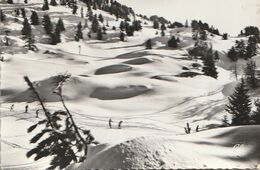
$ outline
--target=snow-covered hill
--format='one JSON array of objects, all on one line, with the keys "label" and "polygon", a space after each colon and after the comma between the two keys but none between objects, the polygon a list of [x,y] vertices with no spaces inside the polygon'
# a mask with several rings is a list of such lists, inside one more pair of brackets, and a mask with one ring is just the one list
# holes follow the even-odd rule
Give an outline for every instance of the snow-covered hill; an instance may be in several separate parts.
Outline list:
[{"label": "snow-covered hill", "polygon": [[[132,37],[126,37],[126,41],[122,42],[119,38],[119,26],[122,19],[116,20],[115,16],[100,10],[92,10],[97,14],[102,14],[109,23],[108,29],[103,41],[91,39],[87,36],[89,28],[84,28],[83,33],[84,39],[78,42],[73,39],[78,22],[85,23],[85,19],[81,18],[79,13],[75,15],[71,14],[71,9],[63,6],[50,6],[50,10],[44,12],[39,9],[42,5],[40,0],[29,0],[29,5],[17,4],[12,5],[0,4],[0,8],[6,11],[7,22],[0,24],[1,28],[10,30],[9,37],[13,46],[2,46],[4,60],[1,64],[1,165],[4,169],[43,169],[48,166],[49,158],[35,162],[32,158],[26,158],[26,152],[33,147],[29,142],[32,134],[27,134],[26,129],[31,125],[44,117],[42,112],[37,119],[34,113],[40,108],[23,79],[26,74],[31,80],[36,81],[36,89],[44,99],[51,112],[62,108],[59,98],[52,92],[57,88],[59,75],[67,73],[71,74],[71,79],[64,84],[63,92],[66,102],[78,125],[85,129],[90,129],[95,138],[100,144],[89,148],[89,157],[80,165],[73,165],[71,169],[108,168],[213,168],[256,168],[259,164],[259,153],[255,152],[259,149],[259,126],[239,127],[211,129],[220,125],[225,112],[225,105],[237,82],[231,72],[233,65],[225,56],[227,51],[240,37],[233,37],[223,41],[221,36],[208,36],[207,42],[212,44],[214,50],[218,50],[221,60],[217,63],[218,79],[202,75],[201,67],[202,61],[198,59],[191,59],[187,51],[194,46],[191,28],[185,28],[167,29],[165,38],[155,33],[159,30],[152,29],[152,22],[142,20],[144,28]],[[20,6],[25,8],[29,17],[32,9],[36,10],[41,18],[46,13],[50,14],[52,22],[56,22],[59,17],[63,19],[66,29],[62,36],[62,43],[55,45],[46,44],[46,35],[41,25],[32,27],[39,52],[28,51],[23,47],[25,42],[20,33],[22,26],[23,17],[17,17],[18,21],[14,20],[14,15],[11,10]],[[179,48],[174,49],[168,48],[166,44],[172,34],[179,37],[181,41]],[[150,38],[153,42],[153,49],[145,50],[144,42]],[[188,122],[192,129],[192,134],[186,135],[184,129]],[[29,103],[29,113],[24,113],[24,106]],[[112,130],[108,126],[109,118],[113,119]],[[117,123],[122,120],[122,129],[117,129]],[[86,12],[87,8],[82,2],[78,4]],[[238,65],[242,68],[245,61],[240,60]],[[187,73],[192,73],[195,77],[186,77]],[[14,103],[14,111],[10,111],[10,106]],[[202,132],[195,132],[196,125]],[[4,38],[4,33],[1,33],[0,38]],[[254,58],[259,60],[259,55]],[[116,30],[111,29],[115,26]]]}]

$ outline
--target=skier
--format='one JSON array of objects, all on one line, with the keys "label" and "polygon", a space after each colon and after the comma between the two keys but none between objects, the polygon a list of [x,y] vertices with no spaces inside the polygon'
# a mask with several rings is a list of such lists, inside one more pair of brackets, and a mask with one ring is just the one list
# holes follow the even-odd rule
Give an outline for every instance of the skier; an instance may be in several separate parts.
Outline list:
[{"label": "skier", "polygon": [[199,125],[197,125],[196,130],[196,132],[199,132]]},{"label": "skier", "polygon": [[10,108],[10,111],[14,111],[14,104],[12,104]]},{"label": "skier", "polygon": [[109,122],[109,128],[112,128],[112,119],[110,117]]},{"label": "skier", "polygon": [[38,118],[39,113],[40,109],[36,110],[36,118]]},{"label": "skier", "polygon": [[28,103],[25,107],[25,113],[28,113],[28,106],[29,108]]},{"label": "skier", "polygon": [[121,124],[124,122],[122,121],[121,120],[118,124],[118,129],[121,129]]}]

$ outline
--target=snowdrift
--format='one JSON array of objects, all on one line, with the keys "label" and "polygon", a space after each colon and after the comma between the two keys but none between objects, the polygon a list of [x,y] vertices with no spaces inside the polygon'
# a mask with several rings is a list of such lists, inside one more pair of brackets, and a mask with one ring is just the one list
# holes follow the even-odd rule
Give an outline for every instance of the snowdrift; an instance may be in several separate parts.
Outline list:
[{"label": "snowdrift", "polygon": [[142,85],[138,86],[130,85],[132,86],[126,87],[117,87],[112,89],[106,88],[97,88],[91,93],[90,97],[95,98],[97,98],[103,100],[111,100],[120,99],[124,99],[136,96],[147,92],[151,90],[145,86]]},{"label": "snowdrift", "polygon": [[104,147],[104,145],[100,145],[90,148],[89,152],[89,156],[85,162],[77,168],[79,170],[83,170],[92,168],[95,169],[114,169],[112,168],[121,169],[141,169],[182,168],[197,168],[201,169],[210,168],[254,168],[258,166],[260,159],[260,155],[259,151],[260,147],[260,126],[248,126],[244,127],[236,127],[215,129],[193,134],[170,137],[156,137],[152,136],[135,138],[115,145]]}]

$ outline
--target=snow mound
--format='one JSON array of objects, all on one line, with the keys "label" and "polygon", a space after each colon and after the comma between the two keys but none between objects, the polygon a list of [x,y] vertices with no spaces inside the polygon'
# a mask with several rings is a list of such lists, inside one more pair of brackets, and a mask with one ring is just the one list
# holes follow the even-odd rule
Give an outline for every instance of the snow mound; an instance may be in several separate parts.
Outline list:
[{"label": "snow mound", "polygon": [[122,86],[113,88],[99,87],[94,90],[91,94],[90,97],[95,98],[102,100],[112,100],[121,99],[125,99],[137,96],[145,93],[151,90],[147,87],[142,85],[131,85],[129,86]]},{"label": "snow mound", "polygon": [[151,77],[151,79],[155,79],[160,80],[174,82],[179,82],[173,77],[175,76],[169,75],[159,75]]},{"label": "snow mound", "polygon": [[[58,85],[60,81],[61,75],[57,75],[59,76],[53,76],[46,79],[40,81],[34,82],[35,87],[39,94],[42,99],[46,102],[56,102],[60,101],[60,97],[57,94],[53,93],[58,86]],[[66,100],[70,100],[80,98],[80,97],[90,91],[86,88],[88,87],[87,82],[82,81],[80,78],[76,77],[71,77],[68,82],[64,84],[63,89],[63,95]],[[32,102],[36,101],[35,95],[33,94],[31,90],[28,89],[24,91],[11,98],[6,98],[7,102]]]},{"label": "snow mound", "polygon": [[126,72],[132,70],[132,67],[126,65],[122,65],[118,64],[120,65],[113,65],[104,67],[97,69],[95,73],[96,75],[109,74],[124,72]]},{"label": "snow mound", "polygon": [[170,137],[153,137],[151,136],[141,137],[130,140],[108,147],[104,147],[104,145],[100,145],[89,148],[89,156],[83,164],[78,167],[78,170],[91,169],[159,169],[164,168],[168,169],[173,168],[175,169],[180,168],[196,168],[200,169],[211,168],[238,168],[240,169],[256,167],[259,163],[260,159],[259,160],[260,153],[258,152],[260,148],[260,126],[247,126],[243,127],[221,128],[219,129],[209,130],[202,132],[193,134]]},{"label": "snow mound", "polygon": [[153,61],[151,60],[150,60],[147,58],[139,58],[131,60],[130,60],[123,63],[135,65],[140,65],[150,63]]}]

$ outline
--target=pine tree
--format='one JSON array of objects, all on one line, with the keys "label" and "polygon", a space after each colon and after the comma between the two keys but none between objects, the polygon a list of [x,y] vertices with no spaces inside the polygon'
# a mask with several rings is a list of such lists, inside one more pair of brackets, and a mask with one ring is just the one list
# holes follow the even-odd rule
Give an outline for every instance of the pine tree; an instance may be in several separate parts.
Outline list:
[{"label": "pine tree", "polygon": [[228,51],[227,56],[231,61],[237,61],[238,59],[237,55],[237,51],[236,51],[235,47],[233,47]]},{"label": "pine tree", "polygon": [[46,32],[46,34],[50,35],[52,32],[53,26],[49,16],[48,15],[44,15],[43,20],[43,26]]},{"label": "pine tree", "polygon": [[99,28],[97,34],[97,40],[102,40],[103,38],[102,30]]},{"label": "pine tree", "polygon": [[226,111],[231,114],[232,114],[232,122],[231,124],[236,126],[237,125],[248,125],[250,121],[250,115],[249,117],[251,110],[251,103],[250,98],[248,94],[248,89],[247,89],[243,78],[242,77],[241,82],[235,89],[234,93],[228,98],[229,102],[230,103],[226,105]]},{"label": "pine tree", "polygon": [[8,5],[9,4],[13,4],[13,0],[7,0]]},{"label": "pine tree", "polygon": [[106,28],[104,25],[102,28],[103,34],[106,34],[107,29]]},{"label": "pine tree", "polygon": [[82,8],[81,6],[81,18],[84,18],[83,6]]},{"label": "pine tree", "polygon": [[35,51],[39,50],[38,49],[36,45],[35,46],[35,41],[33,36],[31,33],[29,36],[28,34],[27,41],[24,43],[26,43],[24,47],[28,48],[28,50]]},{"label": "pine tree", "polygon": [[61,42],[60,35],[61,31],[59,26],[57,24],[54,32],[50,34],[51,40],[51,44],[54,45],[55,45]]},{"label": "pine tree", "polygon": [[219,60],[220,58],[219,59],[219,55],[218,51],[215,51],[214,54],[214,60]]},{"label": "pine tree", "polygon": [[56,1],[57,0],[51,0],[50,3],[50,5],[55,6],[57,6],[58,5]]},{"label": "pine tree", "polygon": [[186,28],[189,27],[188,20],[185,21],[185,26]]},{"label": "pine tree", "polygon": [[125,36],[124,32],[120,32],[120,41],[124,41],[125,40]]},{"label": "pine tree", "polygon": [[260,100],[258,99],[253,103],[255,103],[256,109],[257,110],[253,111],[251,118],[251,119],[253,123],[253,124],[260,125]]},{"label": "pine tree", "polygon": [[237,57],[243,59],[247,58],[246,57],[246,51],[245,42],[242,40],[238,41],[236,41],[235,48],[235,49],[237,53]]},{"label": "pine tree", "polygon": [[21,8],[21,14],[24,19],[26,17],[26,13],[24,8]]},{"label": "pine tree", "polygon": [[126,28],[125,26],[126,31],[126,35],[129,36],[134,36],[134,30],[135,32],[134,27],[135,26],[129,25],[129,23],[126,23]]},{"label": "pine tree", "polygon": [[132,24],[134,28],[135,31],[140,31],[142,29],[141,22],[141,21],[134,20]]},{"label": "pine tree", "polygon": [[5,21],[6,17],[2,10],[0,8],[0,21],[3,22]]},{"label": "pine tree", "polygon": [[124,21],[122,21],[121,20],[120,25],[119,27],[121,31],[124,31],[125,29],[125,25],[126,25]]},{"label": "pine tree", "polygon": [[162,23],[161,26],[161,30],[166,30],[166,27],[164,23]]},{"label": "pine tree", "polygon": [[213,55],[212,47],[209,49],[208,50],[206,54],[202,59],[203,59],[203,63],[204,65],[202,69],[202,70],[204,74],[205,75],[210,76],[216,79],[217,79],[218,75],[218,73],[216,69]]},{"label": "pine tree", "polygon": [[227,115],[224,115],[222,121],[222,126],[224,127],[228,127],[229,125],[229,123]]},{"label": "pine tree", "polygon": [[193,27],[192,29],[192,39],[194,40],[198,40],[198,33]]},{"label": "pine tree", "polygon": [[168,47],[175,48],[177,48],[178,44],[177,39],[176,40],[175,36],[172,36],[170,40],[169,40],[167,44],[168,44]]},{"label": "pine tree", "polygon": [[72,9],[72,14],[76,14],[77,12],[78,6],[75,4],[73,4]]},{"label": "pine tree", "polygon": [[257,38],[254,36],[250,36],[248,40],[248,45],[246,47],[246,53],[245,55],[246,59],[252,58],[252,57],[256,55],[257,49]]},{"label": "pine tree", "polygon": [[224,40],[227,40],[228,38],[228,34],[226,33],[225,32],[222,36],[223,41]]},{"label": "pine tree", "polygon": [[60,31],[61,32],[65,31],[65,29],[63,21],[60,17],[57,23],[56,27],[58,27]]},{"label": "pine tree", "polygon": [[159,29],[159,22],[156,20],[154,20],[153,23],[153,28],[155,29]]},{"label": "pine tree", "polygon": [[93,21],[93,16],[94,18],[93,13],[91,7],[88,7],[86,17],[87,17],[89,21]]},{"label": "pine tree", "polygon": [[152,41],[153,40],[149,39],[145,42],[146,49],[152,49]]},{"label": "pine tree", "polygon": [[27,18],[25,18],[23,23],[23,27],[21,31],[22,35],[25,35],[27,37],[31,35],[32,30]]},{"label": "pine tree", "polygon": [[165,35],[165,31],[163,30],[161,30],[161,36],[164,37]]},{"label": "pine tree", "polygon": [[15,13],[16,17],[20,15],[20,9],[15,9]]},{"label": "pine tree", "polygon": [[78,41],[81,39],[83,39],[82,26],[81,22],[79,22],[77,26],[77,32],[76,30],[75,40]]},{"label": "pine tree", "polygon": [[252,61],[248,61],[247,64],[247,65],[244,71],[245,77],[247,83],[251,88],[255,88],[258,87],[257,79],[256,74],[256,65],[255,61],[251,60]]},{"label": "pine tree", "polygon": [[30,20],[31,18],[31,24],[34,25],[39,25],[39,19],[37,14],[36,11],[32,11],[32,14]]},{"label": "pine tree", "polygon": [[104,21],[103,15],[101,14],[100,13],[98,17],[100,22],[103,23]]},{"label": "pine tree", "polygon": [[99,28],[99,23],[97,19],[96,15],[95,15],[92,22],[91,30],[95,33],[97,33]]},{"label": "pine tree", "polygon": [[42,9],[43,11],[48,10],[49,10],[49,5],[48,0],[44,0],[44,5],[43,3]]},{"label": "pine tree", "polygon": [[93,10],[97,10],[97,6],[95,1],[94,0],[93,6]]},{"label": "pine tree", "polygon": [[200,36],[199,39],[202,40],[207,40],[207,34],[205,30],[201,30],[200,32]]}]

